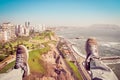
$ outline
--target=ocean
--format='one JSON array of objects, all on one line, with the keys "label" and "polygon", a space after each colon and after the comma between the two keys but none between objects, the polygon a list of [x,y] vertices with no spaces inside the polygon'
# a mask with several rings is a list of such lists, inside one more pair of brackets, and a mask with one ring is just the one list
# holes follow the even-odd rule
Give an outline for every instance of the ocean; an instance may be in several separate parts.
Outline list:
[{"label": "ocean", "polygon": [[[104,56],[104,57],[107,56],[105,57],[110,56],[120,56],[120,27],[116,27],[112,26],[114,27],[58,27],[56,31],[56,34],[63,37],[67,39],[76,47],[77,51],[78,51],[84,55],[86,55],[85,48],[85,44],[86,40],[90,37],[93,37],[97,39],[98,45],[99,53],[101,57]],[[111,67],[111,68],[115,73],[120,80],[120,69],[119,67],[120,63],[114,63],[110,62],[112,63],[108,62],[111,63],[107,66]]]}]

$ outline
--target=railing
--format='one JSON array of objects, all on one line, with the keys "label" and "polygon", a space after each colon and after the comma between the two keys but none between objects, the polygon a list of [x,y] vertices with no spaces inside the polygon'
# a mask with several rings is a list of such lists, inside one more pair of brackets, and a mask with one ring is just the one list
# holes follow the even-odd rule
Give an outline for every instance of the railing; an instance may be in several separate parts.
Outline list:
[{"label": "railing", "polygon": [[120,59],[120,56],[114,56],[112,57],[102,57],[101,60],[111,60],[116,59]]}]

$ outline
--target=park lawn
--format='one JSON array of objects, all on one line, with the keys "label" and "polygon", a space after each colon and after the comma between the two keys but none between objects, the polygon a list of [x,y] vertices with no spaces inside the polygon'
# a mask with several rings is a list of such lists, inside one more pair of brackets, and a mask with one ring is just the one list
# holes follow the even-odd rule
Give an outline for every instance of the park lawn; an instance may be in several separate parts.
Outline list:
[{"label": "park lawn", "polygon": [[[36,49],[36,47],[35,48],[36,50],[31,51],[29,54],[29,61],[28,61],[30,68],[31,72],[34,72],[45,73],[46,69],[45,71],[45,68],[43,64],[43,60],[40,59],[40,58],[43,53],[47,53],[50,49],[50,48],[47,44],[47,46],[44,47],[46,48],[40,49]],[[46,36],[50,36],[52,34],[53,36],[53,33],[51,32],[44,32],[44,34],[40,36],[37,36],[31,40],[34,41],[33,43],[28,41],[28,37],[26,41],[26,38],[22,37],[19,38],[14,42],[9,43],[11,44],[13,48],[17,46],[17,44],[21,44],[22,43],[26,45],[26,47],[30,47],[30,49],[33,45],[35,46],[37,45],[35,44],[44,43],[48,44],[46,43],[47,41],[45,39]],[[15,65],[15,61],[13,62],[12,62],[4,67],[0,72],[1,74],[1,72],[5,72],[10,69]],[[6,44],[6,47],[10,47],[10,45],[8,44]],[[35,41],[36,43],[34,43]],[[54,41],[53,43],[55,43]]]},{"label": "park lawn", "polygon": [[14,61],[10,63],[1,70],[0,69],[0,73],[4,73],[8,71],[8,70],[13,68],[15,64],[15,61]]},{"label": "park lawn", "polygon": [[45,39],[44,38],[44,36],[36,36],[32,38],[35,40]]},{"label": "park lawn", "polygon": [[31,42],[27,41],[23,41],[23,45],[24,43],[26,47],[32,47],[33,44]]},{"label": "park lawn", "polygon": [[[42,54],[47,53],[50,49],[48,45],[47,47],[46,47],[42,49],[32,50],[34,51],[29,52],[29,61],[28,61],[30,68],[31,72],[35,72],[43,74],[46,72],[45,68],[43,64],[43,62],[40,58]],[[0,69],[0,73],[4,73],[8,71],[8,70],[13,68],[15,64],[15,61],[12,62],[7,65],[1,70]]]},{"label": "park lawn", "polygon": [[29,53],[29,61],[28,61],[30,68],[31,72],[35,72],[43,74],[46,73],[46,70],[44,65],[43,62],[40,57],[41,57],[42,54],[46,53],[51,49],[48,47],[44,47],[46,48],[34,50]]},{"label": "park lawn", "polygon": [[73,62],[67,61],[68,64],[73,71],[76,77],[80,80],[82,80],[82,77],[77,67]]},{"label": "park lawn", "polygon": [[0,54],[0,64],[2,60],[3,61],[5,58],[6,60],[6,55],[4,54]]}]

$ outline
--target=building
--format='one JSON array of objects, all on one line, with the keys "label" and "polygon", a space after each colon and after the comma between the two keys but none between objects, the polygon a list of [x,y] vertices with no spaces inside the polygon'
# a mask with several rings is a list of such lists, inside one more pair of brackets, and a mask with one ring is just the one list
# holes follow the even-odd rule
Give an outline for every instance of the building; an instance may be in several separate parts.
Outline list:
[{"label": "building", "polygon": [[12,24],[9,22],[5,23],[4,22],[1,26],[0,24],[0,42],[6,42],[13,39],[17,36],[29,36],[29,30],[30,22],[25,22],[25,26],[21,25],[16,25],[16,26]]},{"label": "building", "polygon": [[23,36],[24,32],[24,30],[23,25],[18,25],[17,30],[18,31],[17,34],[19,36]]},{"label": "building", "polygon": [[30,22],[25,22],[25,27],[30,27]]},{"label": "building", "polygon": [[[17,25],[15,28],[15,34],[18,36],[29,36],[29,28],[25,26],[21,25]],[[25,23],[25,25],[26,25],[26,24]]]},{"label": "building", "polygon": [[7,42],[8,40],[8,36],[7,31],[1,31],[0,29],[0,42]]},{"label": "building", "polygon": [[29,28],[28,27],[24,27],[24,36],[29,36]]},{"label": "building", "polygon": [[9,22],[5,23],[3,23],[0,28],[0,42],[5,42],[9,41],[9,40],[14,38],[15,36],[16,38],[15,31],[15,26]]},{"label": "building", "polygon": [[28,22],[28,26],[26,27],[30,27],[30,22]]},{"label": "building", "polygon": [[25,24],[26,28],[28,25],[28,23],[26,21]]}]

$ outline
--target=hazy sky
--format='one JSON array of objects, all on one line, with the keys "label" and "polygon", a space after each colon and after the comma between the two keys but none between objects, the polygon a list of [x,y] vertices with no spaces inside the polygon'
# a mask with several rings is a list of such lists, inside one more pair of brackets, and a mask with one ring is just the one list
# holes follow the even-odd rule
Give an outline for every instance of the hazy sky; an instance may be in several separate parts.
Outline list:
[{"label": "hazy sky", "polygon": [[0,23],[4,22],[9,21],[15,24],[22,24],[26,21],[30,21],[33,24],[43,24],[52,25],[77,26],[84,26],[94,24],[115,24],[120,25],[120,0],[0,0]]}]

